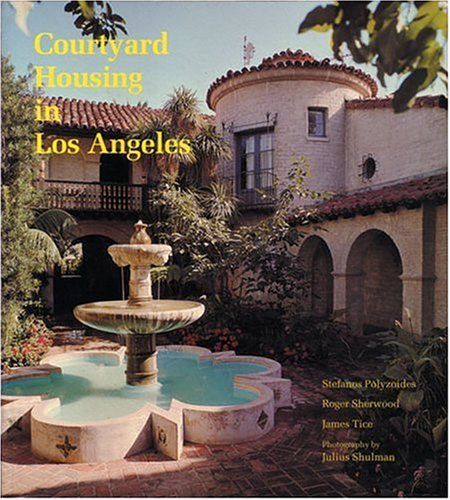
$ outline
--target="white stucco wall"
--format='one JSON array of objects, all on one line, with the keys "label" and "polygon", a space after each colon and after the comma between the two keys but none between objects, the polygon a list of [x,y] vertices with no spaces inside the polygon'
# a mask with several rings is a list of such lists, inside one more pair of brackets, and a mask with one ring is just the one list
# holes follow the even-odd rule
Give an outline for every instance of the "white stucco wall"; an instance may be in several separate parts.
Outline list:
[{"label": "white stucco wall", "polygon": [[[447,111],[437,107],[424,107],[422,108],[413,108],[403,113],[395,114],[390,108],[370,109],[347,109],[345,137],[346,146],[345,177],[345,186],[347,191],[376,186],[381,184],[398,182],[409,177],[430,175],[439,171],[444,171],[447,163]],[[360,176],[363,157],[371,154],[377,163],[377,170],[373,178],[369,181],[364,182]]]},{"label": "white stucco wall", "polygon": [[[271,113],[272,118],[277,113],[277,123],[274,130],[274,172],[282,181],[286,176],[295,158],[304,155],[310,162],[312,176],[309,185],[311,189],[337,191],[344,187],[345,131],[345,100],[361,97],[361,93],[356,89],[340,83],[322,80],[296,79],[287,72],[273,70],[275,80],[260,81],[256,78],[252,85],[230,87],[231,90],[217,100],[215,109],[217,129],[221,131],[223,121],[227,126],[233,121],[235,131],[238,127],[240,133],[253,128],[252,123],[263,122],[260,126],[264,127],[267,112]],[[323,107],[328,109],[327,130],[327,138],[308,138],[308,107]],[[231,176],[235,174],[235,162],[232,161],[223,166],[224,176]],[[233,134],[227,133],[224,135],[235,147]]]}]

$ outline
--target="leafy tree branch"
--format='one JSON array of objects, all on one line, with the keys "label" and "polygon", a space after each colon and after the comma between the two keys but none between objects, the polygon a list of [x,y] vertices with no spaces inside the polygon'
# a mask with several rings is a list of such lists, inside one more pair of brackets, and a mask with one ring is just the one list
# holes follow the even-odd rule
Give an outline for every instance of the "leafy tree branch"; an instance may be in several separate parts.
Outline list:
[{"label": "leafy tree branch", "polygon": [[334,3],[317,7],[308,13],[301,23],[298,30],[300,34],[312,30],[319,32],[331,32],[331,45],[335,59],[344,60],[344,48],[347,48],[355,63],[366,63],[375,67],[381,84],[386,87],[385,76],[397,75],[404,78],[394,93],[393,106],[395,112],[403,112],[413,105],[415,97],[418,93],[430,87],[439,76],[446,81],[447,72],[444,68],[444,45],[447,39],[447,14],[445,2],[429,1],[403,2],[382,1],[376,2],[364,2],[338,1]]}]

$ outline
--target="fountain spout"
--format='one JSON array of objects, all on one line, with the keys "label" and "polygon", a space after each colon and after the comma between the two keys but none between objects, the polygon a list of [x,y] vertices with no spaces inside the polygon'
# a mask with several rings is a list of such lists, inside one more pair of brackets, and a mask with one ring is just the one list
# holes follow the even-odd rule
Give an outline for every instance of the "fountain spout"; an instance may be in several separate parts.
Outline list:
[{"label": "fountain spout", "polygon": [[140,219],[134,226],[135,230],[133,234],[130,239],[130,244],[151,244],[151,239],[146,230],[148,226],[148,225],[143,223]]},{"label": "fountain spout", "polygon": [[147,304],[153,300],[152,294],[151,269],[152,265],[160,266],[165,264],[171,254],[172,250],[169,245],[160,245],[151,243],[151,239],[146,230],[148,226],[140,220],[134,226],[135,230],[128,245],[113,245],[108,248],[108,251],[117,265],[121,267],[130,265],[129,295],[128,304],[131,306],[141,306]]}]

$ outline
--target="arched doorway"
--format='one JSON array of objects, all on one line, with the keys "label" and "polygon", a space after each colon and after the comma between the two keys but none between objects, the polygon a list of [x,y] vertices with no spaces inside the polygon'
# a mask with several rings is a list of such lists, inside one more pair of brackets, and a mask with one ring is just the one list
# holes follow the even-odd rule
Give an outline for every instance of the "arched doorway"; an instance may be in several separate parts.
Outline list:
[{"label": "arched doorway", "polygon": [[[115,243],[112,239],[98,235],[88,235],[75,240],[72,245],[77,251],[78,265],[69,272],[58,271],[55,276],[54,289],[55,314],[62,316],[70,315],[73,307],[81,303],[108,300],[118,300],[122,299],[121,280],[121,271],[114,263],[107,251],[108,247]],[[127,283],[127,277],[124,282]]]},{"label": "arched doorway", "polygon": [[378,230],[369,230],[359,236],[353,244],[348,255],[346,271],[346,307],[347,321],[355,333],[369,333],[384,330],[393,326],[395,320],[402,320],[402,282],[400,277],[402,273],[402,263],[399,251],[393,240],[385,232]]},{"label": "arched doorway", "polygon": [[309,293],[307,298],[306,309],[310,311],[314,316],[321,317],[328,317],[333,311],[333,263],[331,253],[325,241],[321,238],[315,235],[307,238],[300,250],[299,257],[305,270],[305,275],[309,283]]}]

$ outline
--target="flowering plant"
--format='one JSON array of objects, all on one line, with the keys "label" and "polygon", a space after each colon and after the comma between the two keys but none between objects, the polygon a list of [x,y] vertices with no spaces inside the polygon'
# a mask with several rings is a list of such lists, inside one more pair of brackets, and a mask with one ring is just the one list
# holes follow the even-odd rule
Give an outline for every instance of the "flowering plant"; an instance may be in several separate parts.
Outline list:
[{"label": "flowering plant", "polygon": [[184,329],[179,332],[180,338],[180,343],[186,345],[205,347],[214,352],[236,350],[240,344],[239,339],[242,333],[240,329],[231,329],[227,327],[218,326],[213,328],[208,327],[200,328],[191,326]]},{"label": "flowering plant", "polygon": [[33,316],[30,316],[23,321],[21,331],[15,343],[9,347],[7,351],[3,353],[3,365],[10,367],[21,366],[32,366],[37,365],[44,355],[46,354],[53,342],[52,338],[53,334],[47,327],[43,321]]}]

